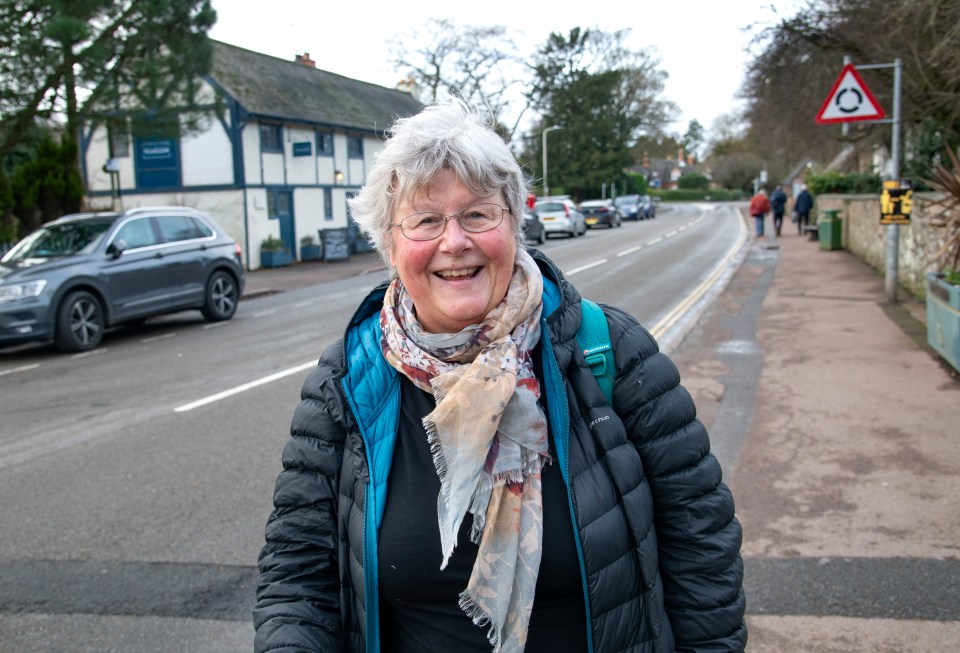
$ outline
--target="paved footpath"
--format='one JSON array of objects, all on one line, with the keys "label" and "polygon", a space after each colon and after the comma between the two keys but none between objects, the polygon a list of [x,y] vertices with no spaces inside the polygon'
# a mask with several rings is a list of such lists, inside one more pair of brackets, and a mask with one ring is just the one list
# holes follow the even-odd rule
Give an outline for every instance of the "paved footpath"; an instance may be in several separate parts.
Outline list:
[{"label": "paved footpath", "polygon": [[926,346],[923,306],[912,299],[893,305],[886,303],[883,277],[846,251],[825,251],[805,237],[785,233],[774,250],[765,239],[754,243],[731,282],[672,355],[695,398],[735,496],[743,527],[750,652],[826,653],[960,651],[960,376]]}]

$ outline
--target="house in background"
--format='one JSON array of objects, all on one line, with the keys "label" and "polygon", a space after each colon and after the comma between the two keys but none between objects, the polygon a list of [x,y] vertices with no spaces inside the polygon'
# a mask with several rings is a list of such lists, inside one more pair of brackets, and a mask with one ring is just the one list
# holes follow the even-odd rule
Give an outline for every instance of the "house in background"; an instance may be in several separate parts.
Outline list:
[{"label": "house in background", "polygon": [[386,88],[317,69],[307,53],[289,62],[214,40],[213,66],[202,91],[208,112],[200,129],[178,137],[132,138],[127,117],[119,113],[88,122],[81,139],[81,159],[90,209],[103,210],[158,205],[186,205],[210,214],[243,248],[248,270],[259,267],[261,241],[269,236],[280,238],[296,258],[300,238],[326,230],[351,228],[346,201],[362,186],[385,131],[397,117],[416,114],[423,106],[410,92]]}]

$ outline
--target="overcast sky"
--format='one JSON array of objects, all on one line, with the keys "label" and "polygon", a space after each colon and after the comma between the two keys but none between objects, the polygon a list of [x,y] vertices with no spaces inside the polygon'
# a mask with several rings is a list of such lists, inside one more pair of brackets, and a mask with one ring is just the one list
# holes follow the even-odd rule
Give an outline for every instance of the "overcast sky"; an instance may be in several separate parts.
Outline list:
[{"label": "overcast sky", "polygon": [[401,33],[424,24],[426,17],[449,19],[458,25],[502,25],[519,31],[523,38],[522,52],[529,52],[545,42],[550,32],[567,33],[572,27],[596,27],[606,31],[631,28],[628,44],[632,49],[653,48],[669,76],[665,86],[665,97],[678,105],[682,114],[669,130],[683,134],[690,120],[697,119],[708,131],[716,118],[737,108],[736,94],[742,83],[750,38],[747,26],[774,23],[779,14],[793,15],[800,0],[726,0],[682,0],[678,2],[625,2],[621,0],[596,0],[573,3],[559,3],[548,9],[540,2],[505,0],[442,3],[413,0],[399,3],[363,2],[324,2],[317,0],[273,0],[263,3],[251,3],[247,0],[212,0],[219,20],[210,32],[211,38],[292,61],[295,55],[307,51],[320,69],[393,88],[402,75],[390,65],[388,43]]}]

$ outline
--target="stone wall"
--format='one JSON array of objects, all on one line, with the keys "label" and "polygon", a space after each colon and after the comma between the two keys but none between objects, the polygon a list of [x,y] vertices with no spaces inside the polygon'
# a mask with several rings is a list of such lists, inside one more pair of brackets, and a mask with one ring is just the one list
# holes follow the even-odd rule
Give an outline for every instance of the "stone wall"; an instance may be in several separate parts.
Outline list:
[{"label": "stone wall", "polygon": [[[826,209],[837,209],[842,222],[843,246],[882,274],[886,272],[886,254],[888,226],[880,224],[880,201],[878,195],[854,195],[824,194],[816,197],[816,210],[819,215]],[[932,259],[943,243],[943,230],[930,226],[928,216],[929,203],[941,196],[936,193],[915,193],[910,225],[901,225],[899,229],[898,284],[916,297],[922,299],[925,294],[925,273],[937,269]]]}]

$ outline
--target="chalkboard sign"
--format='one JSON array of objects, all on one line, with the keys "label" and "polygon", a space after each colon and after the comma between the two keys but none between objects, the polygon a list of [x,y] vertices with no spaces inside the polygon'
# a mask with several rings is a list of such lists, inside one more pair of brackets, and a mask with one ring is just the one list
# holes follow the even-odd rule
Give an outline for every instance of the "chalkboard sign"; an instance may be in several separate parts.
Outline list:
[{"label": "chalkboard sign", "polygon": [[340,229],[327,229],[319,231],[323,245],[323,261],[328,261],[349,260],[350,256],[350,240],[347,228]]}]

